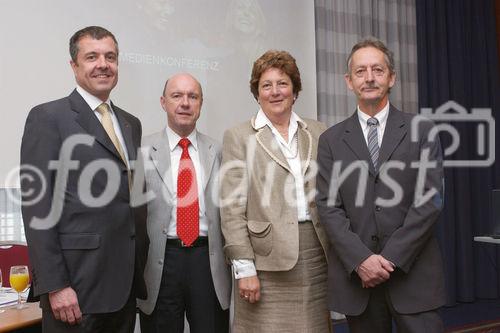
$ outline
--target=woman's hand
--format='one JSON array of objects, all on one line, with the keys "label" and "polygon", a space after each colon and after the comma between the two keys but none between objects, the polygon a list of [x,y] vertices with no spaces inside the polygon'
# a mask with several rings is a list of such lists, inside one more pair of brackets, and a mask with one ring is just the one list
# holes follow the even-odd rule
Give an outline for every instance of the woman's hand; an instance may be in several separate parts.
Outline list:
[{"label": "woman's hand", "polygon": [[260,300],[260,282],[256,274],[255,276],[246,277],[238,280],[239,293],[240,297],[251,303],[254,303]]}]

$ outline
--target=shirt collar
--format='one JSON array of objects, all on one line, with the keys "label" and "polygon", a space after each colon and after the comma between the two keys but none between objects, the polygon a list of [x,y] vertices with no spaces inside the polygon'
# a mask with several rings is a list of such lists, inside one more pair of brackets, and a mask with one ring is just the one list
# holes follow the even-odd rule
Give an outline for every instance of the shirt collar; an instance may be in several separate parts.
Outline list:
[{"label": "shirt collar", "polygon": [[[387,119],[388,115],[389,107],[389,102],[387,102],[387,104],[373,117],[378,120],[379,124],[380,125],[385,123]],[[367,121],[371,117],[367,114],[361,111],[358,104],[357,109],[357,111],[358,117],[363,126],[364,127],[368,126]]]},{"label": "shirt collar", "polygon": [[[180,136],[175,132],[168,126],[167,126],[165,131],[166,131],[167,136],[169,144],[169,147],[171,152],[177,147],[179,142],[182,137]],[[197,132],[195,128],[187,137],[191,143],[191,144],[196,151],[198,150],[197,143]]]},{"label": "shirt collar", "polygon": [[[76,88],[77,92],[78,92],[93,111],[95,111],[98,106],[103,103],[103,102],[103,101],[88,92],[80,86],[77,84]],[[111,102],[109,98],[108,98],[104,103],[108,104],[109,107],[112,112]]]},{"label": "shirt collar", "polygon": [[[260,108],[257,114],[255,119],[254,126],[255,129],[259,129],[267,125],[268,126],[273,130],[275,128],[272,123],[269,119],[265,114],[261,108]],[[290,124],[292,127],[294,133],[296,129],[297,128],[299,123],[303,125],[304,126],[306,125],[304,121],[294,112],[292,110],[290,120]]]}]

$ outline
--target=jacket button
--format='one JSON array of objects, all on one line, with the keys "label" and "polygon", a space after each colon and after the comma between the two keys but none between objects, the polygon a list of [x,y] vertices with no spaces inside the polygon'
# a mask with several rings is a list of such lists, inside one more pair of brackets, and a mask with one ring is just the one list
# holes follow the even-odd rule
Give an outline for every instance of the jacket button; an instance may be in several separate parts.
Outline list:
[{"label": "jacket button", "polygon": [[376,242],[380,239],[375,235],[372,235],[371,238],[371,240]]}]

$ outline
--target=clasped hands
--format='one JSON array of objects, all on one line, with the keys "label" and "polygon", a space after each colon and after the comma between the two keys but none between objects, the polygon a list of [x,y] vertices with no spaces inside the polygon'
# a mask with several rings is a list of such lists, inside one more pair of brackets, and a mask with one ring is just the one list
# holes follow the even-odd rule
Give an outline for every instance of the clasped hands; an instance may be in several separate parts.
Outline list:
[{"label": "clasped hands", "polygon": [[392,263],[380,255],[373,254],[363,261],[358,267],[356,271],[362,281],[362,288],[369,288],[374,287],[390,278],[390,274],[394,271],[394,267]]},{"label": "clasped hands", "polygon": [[238,282],[239,296],[250,303],[254,303],[260,300],[260,282],[257,276],[255,274],[254,276],[246,277],[239,279]]}]

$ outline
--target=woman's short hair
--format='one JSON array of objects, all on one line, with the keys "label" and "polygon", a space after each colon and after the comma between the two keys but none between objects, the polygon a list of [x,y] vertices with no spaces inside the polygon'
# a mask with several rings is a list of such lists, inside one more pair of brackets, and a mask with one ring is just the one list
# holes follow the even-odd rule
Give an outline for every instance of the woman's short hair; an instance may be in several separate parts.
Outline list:
[{"label": "woman's short hair", "polygon": [[276,68],[281,70],[291,78],[294,96],[297,97],[301,89],[301,81],[299,69],[298,69],[295,58],[286,51],[270,50],[266,52],[254,62],[250,82],[250,89],[255,98],[258,99],[258,88],[261,75],[270,68]]}]

